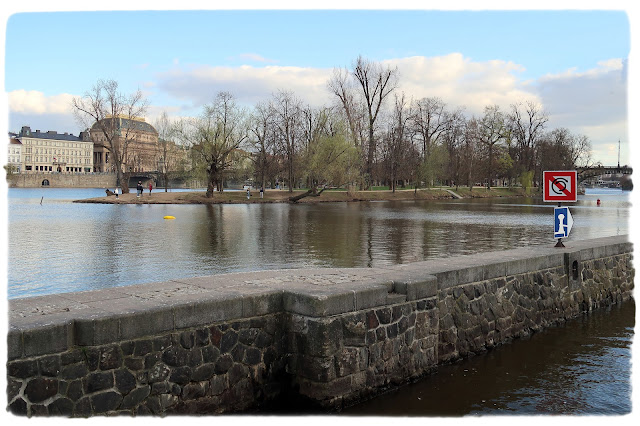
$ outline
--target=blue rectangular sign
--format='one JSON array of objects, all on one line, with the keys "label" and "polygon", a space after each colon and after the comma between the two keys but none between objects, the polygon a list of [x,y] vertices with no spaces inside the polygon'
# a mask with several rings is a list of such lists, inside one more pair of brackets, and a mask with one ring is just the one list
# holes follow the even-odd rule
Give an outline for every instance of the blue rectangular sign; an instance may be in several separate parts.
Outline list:
[{"label": "blue rectangular sign", "polygon": [[570,212],[568,207],[555,207],[554,210],[554,238],[557,239],[564,238],[568,237],[573,224],[573,220]]}]

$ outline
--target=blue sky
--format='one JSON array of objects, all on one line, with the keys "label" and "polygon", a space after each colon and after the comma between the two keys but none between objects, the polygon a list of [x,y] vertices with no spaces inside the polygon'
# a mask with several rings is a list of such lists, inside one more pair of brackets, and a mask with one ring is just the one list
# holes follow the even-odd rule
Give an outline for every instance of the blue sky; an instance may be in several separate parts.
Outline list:
[{"label": "blue sky", "polygon": [[312,105],[329,104],[333,101],[325,85],[334,67],[348,67],[358,55],[395,66],[400,70],[400,89],[410,97],[440,96],[451,108],[464,107],[468,115],[480,115],[484,106],[498,104],[505,112],[511,103],[530,100],[540,103],[550,115],[549,128],[564,127],[592,138],[595,159],[607,164],[617,163],[617,139],[623,142],[622,162],[628,161],[627,100],[626,64],[630,49],[630,23],[624,10],[471,11],[387,10],[249,10],[46,12],[15,12],[6,20],[5,85],[9,108],[8,130],[17,131],[24,124],[35,129],[80,132],[80,125],[74,121],[69,106],[71,98],[81,95],[101,78],[118,80],[123,91],[143,90],[151,105],[147,119],[151,122],[163,110],[176,117],[194,114],[220,90],[230,90],[243,104],[252,105],[280,89],[291,90]]}]

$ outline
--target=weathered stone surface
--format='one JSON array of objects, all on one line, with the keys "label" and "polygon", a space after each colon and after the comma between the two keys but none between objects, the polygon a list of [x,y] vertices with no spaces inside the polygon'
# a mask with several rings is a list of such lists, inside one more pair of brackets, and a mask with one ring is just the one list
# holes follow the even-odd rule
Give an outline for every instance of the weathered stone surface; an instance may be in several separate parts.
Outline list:
[{"label": "weathered stone surface", "polygon": [[128,369],[133,370],[135,371],[144,369],[144,363],[145,365],[144,359],[140,358],[130,358],[126,357],[128,358],[124,358],[124,366]]},{"label": "weathered stone surface", "polygon": [[169,380],[170,381],[178,384],[183,385],[187,383],[191,380],[192,369],[188,366],[184,366],[182,367],[178,367],[173,370],[170,375]]},{"label": "weathered stone surface", "polygon": [[176,367],[185,366],[188,361],[189,351],[181,347],[177,347],[173,346],[164,351],[162,357],[162,361],[168,365],[172,367]]},{"label": "weathered stone surface", "polygon": [[248,348],[245,352],[243,362],[248,365],[256,365],[260,363],[261,362],[262,354],[260,350],[256,348]]},{"label": "weathered stone surface", "polygon": [[195,331],[195,342],[197,346],[205,346],[210,343],[209,342],[210,330],[205,328],[206,329],[199,329]]},{"label": "weathered stone surface", "polygon": [[103,349],[101,353],[99,367],[102,370],[108,370],[115,369],[121,367],[122,363],[122,356],[118,346],[113,346],[108,348]]},{"label": "weathered stone surface", "polygon": [[143,356],[148,354],[152,352],[153,350],[153,342],[150,340],[145,340],[140,340],[135,342],[133,354],[135,356]]},{"label": "weathered stone surface", "polygon": [[225,354],[221,356],[220,356],[215,365],[215,370],[217,374],[221,374],[225,373],[230,369],[234,362],[233,359],[230,354]]},{"label": "weathered stone surface", "polygon": [[180,334],[180,343],[182,347],[186,349],[190,349],[195,346],[195,331],[186,331]]},{"label": "weathered stone surface", "polygon": [[205,364],[193,370],[192,375],[192,380],[197,381],[202,381],[210,379],[215,373],[215,368],[213,364]]},{"label": "weathered stone surface", "polygon": [[48,406],[49,415],[60,416],[70,416],[73,412],[74,403],[70,399],[66,398],[58,398],[50,404]]},{"label": "weathered stone surface", "polygon": [[190,400],[204,397],[206,394],[209,386],[207,382],[199,382],[195,383],[190,383],[184,386],[182,394],[182,400]]},{"label": "weathered stone surface", "polygon": [[89,374],[86,380],[85,385],[86,393],[91,393],[107,389],[113,387],[114,382],[114,378],[112,372],[98,372]]},{"label": "weathered stone surface", "polygon": [[64,380],[71,380],[81,378],[86,376],[89,371],[84,363],[75,364],[67,365],[63,367],[59,377]]},{"label": "weathered stone surface", "polygon": [[217,347],[213,346],[207,346],[203,348],[202,349],[202,354],[203,362],[206,363],[213,363],[217,360],[220,355],[220,351]]},{"label": "weathered stone surface", "polygon": [[89,417],[92,413],[91,401],[89,397],[85,397],[76,402],[74,407],[73,416],[78,417]]},{"label": "weathered stone surface", "polygon": [[25,395],[31,403],[36,403],[41,402],[57,394],[58,390],[58,380],[44,377],[37,377],[28,381],[24,393]]},{"label": "weathered stone surface", "polygon": [[229,388],[226,375],[219,375],[213,377],[210,381],[210,391],[212,395],[219,395]]},{"label": "weathered stone surface", "polygon": [[222,337],[220,343],[220,349],[221,353],[226,353],[231,351],[238,341],[238,333],[232,330],[228,330]]},{"label": "weathered stone surface", "polygon": [[171,369],[166,365],[162,363],[157,363],[153,368],[149,370],[148,375],[148,383],[153,383],[165,380],[169,376]]},{"label": "weathered stone surface", "polygon": [[151,389],[150,386],[144,386],[133,390],[123,398],[121,407],[119,408],[125,409],[129,409],[135,407],[147,398],[150,394]]},{"label": "weathered stone surface", "polygon": [[136,379],[134,375],[125,369],[121,369],[114,372],[116,390],[124,395],[131,391],[136,385]]},{"label": "weathered stone surface", "polygon": [[118,408],[123,400],[122,395],[114,391],[109,391],[97,394],[90,397],[91,403],[94,413],[98,414],[105,413],[112,411]]},{"label": "weathered stone surface", "polygon": [[61,369],[60,361],[60,357],[56,355],[51,356],[47,356],[39,360],[38,363],[41,375],[49,377],[56,377],[59,373]]},{"label": "weathered stone surface", "polygon": [[23,379],[35,376],[38,372],[38,365],[37,361],[33,360],[19,360],[9,363],[8,362],[7,371],[8,375],[14,377],[18,378]]}]

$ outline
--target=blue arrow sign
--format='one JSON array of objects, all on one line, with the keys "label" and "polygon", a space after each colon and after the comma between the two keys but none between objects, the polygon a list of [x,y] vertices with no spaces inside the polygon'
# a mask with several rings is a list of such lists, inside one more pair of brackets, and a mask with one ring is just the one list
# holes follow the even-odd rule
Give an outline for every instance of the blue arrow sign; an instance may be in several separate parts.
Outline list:
[{"label": "blue arrow sign", "polygon": [[555,207],[554,210],[554,238],[557,239],[564,238],[568,237],[573,224],[573,219],[571,215],[568,207]]}]

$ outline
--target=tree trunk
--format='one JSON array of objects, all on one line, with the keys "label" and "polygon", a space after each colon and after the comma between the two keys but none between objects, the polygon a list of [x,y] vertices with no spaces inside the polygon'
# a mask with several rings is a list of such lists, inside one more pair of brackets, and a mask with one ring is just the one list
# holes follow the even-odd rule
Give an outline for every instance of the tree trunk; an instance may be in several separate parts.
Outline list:
[{"label": "tree trunk", "polygon": [[368,190],[371,188],[372,176],[372,171],[375,148],[373,126],[373,122],[370,118],[369,135],[369,140],[367,160],[366,168],[365,181],[365,189]]},{"label": "tree trunk", "polygon": [[116,165],[116,170],[117,178],[120,187],[122,191],[122,194],[126,194],[130,192],[129,191],[128,179],[125,178],[125,174],[122,172],[121,167],[117,166]]},{"label": "tree trunk", "polygon": [[206,196],[208,198],[212,198],[217,185],[218,184],[217,173],[213,172],[208,173],[208,178]]},{"label": "tree trunk", "polygon": [[310,189],[304,193],[296,196],[289,197],[289,201],[293,203],[295,203],[301,199],[311,196],[320,196],[320,194],[327,188],[324,188],[319,191],[315,188],[315,184],[314,187]]}]

